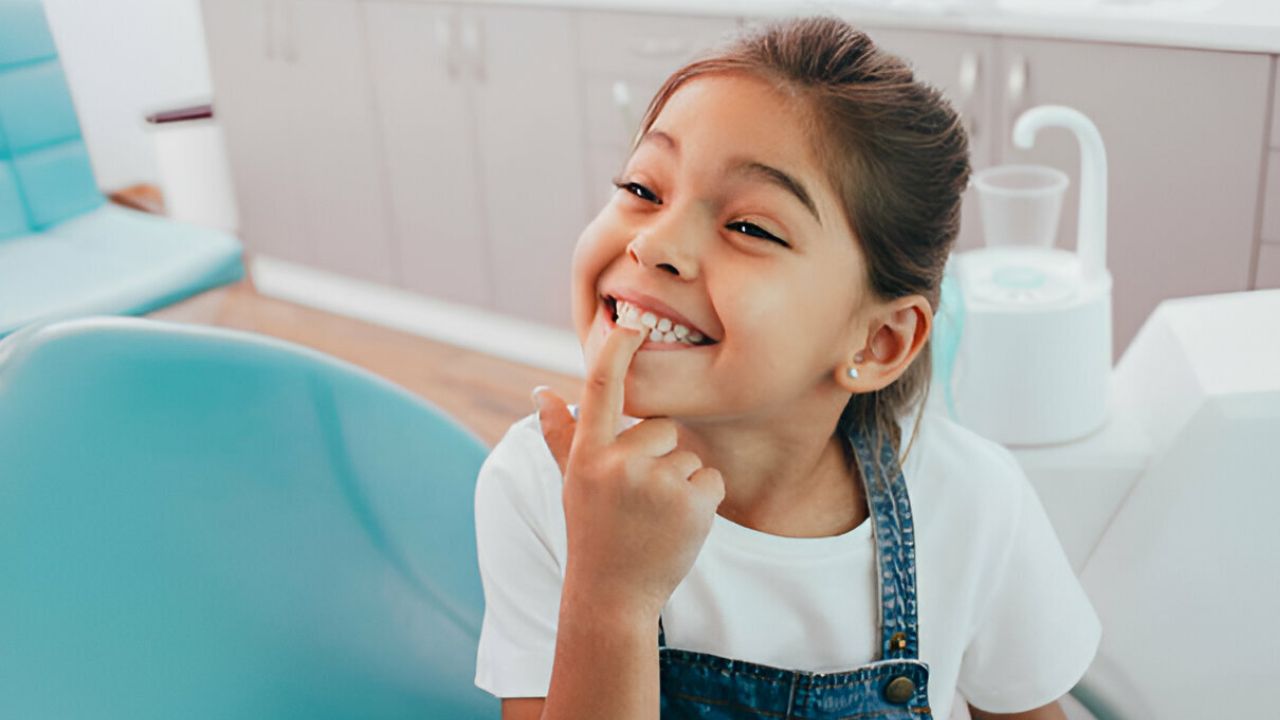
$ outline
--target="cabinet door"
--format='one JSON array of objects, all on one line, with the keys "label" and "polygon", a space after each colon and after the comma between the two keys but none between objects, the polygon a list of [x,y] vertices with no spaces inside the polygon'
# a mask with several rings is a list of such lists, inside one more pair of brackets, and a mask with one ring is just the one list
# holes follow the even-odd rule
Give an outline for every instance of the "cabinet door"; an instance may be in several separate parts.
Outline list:
[{"label": "cabinet door", "polygon": [[314,263],[312,249],[299,233],[300,200],[298,174],[293,159],[299,148],[293,129],[297,120],[287,99],[292,70],[284,56],[282,0],[206,0],[202,4],[216,116],[224,134],[239,216],[238,233],[250,254],[261,254],[307,264]]},{"label": "cabinet door", "polygon": [[1029,106],[1062,103],[1088,115],[1100,130],[1108,154],[1108,265],[1113,276],[1114,350],[1117,359],[1154,308],[1165,298],[1248,290],[1257,213],[1260,148],[1264,148],[1269,56],[1061,41],[1002,39],[1001,77],[1010,81],[998,111],[1001,162],[1050,164],[1069,173],[1071,180],[1063,206],[1058,247],[1075,248],[1079,182],[1079,151],[1073,135],[1061,129],[1042,130],[1032,151],[1017,150],[1008,139],[1015,118]]},{"label": "cabinet door", "polygon": [[[995,40],[988,36],[890,29],[865,28],[874,41],[888,51],[898,55],[911,64],[920,79],[940,89],[962,116],[969,134],[971,167],[974,172],[992,165],[996,138],[990,110],[994,95],[995,63]],[[955,249],[960,252],[984,246],[975,189],[971,187],[964,195],[961,228]]]},{"label": "cabinet door", "polygon": [[576,61],[573,15],[569,11],[498,6],[473,9],[464,14],[461,34],[464,51],[479,61],[472,64],[476,130],[496,311],[562,328],[572,328],[570,305],[570,267],[573,248],[586,223],[586,189],[580,84]]},{"label": "cabinet door", "polygon": [[459,10],[449,6],[377,0],[364,4],[372,73],[390,195],[393,236],[402,287],[431,297],[491,308],[492,296],[479,186],[478,157],[470,89],[473,79],[464,73],[459,34]]},{"label": "cabinet door", "polygon": [[303,208],[299,221],[301,234],[313,247],[317,266],[367,280],[390,284],[394,282],[393,260],[387,222],[388,212],[378,130],[374,114],[372,83],[368,69],[363,22],[359,4],[348,0],[282,0],[289,9],[285,50],[293,71],[287,91],[295,121],[289,131],[296,136],[298,151],[295,156]]}]

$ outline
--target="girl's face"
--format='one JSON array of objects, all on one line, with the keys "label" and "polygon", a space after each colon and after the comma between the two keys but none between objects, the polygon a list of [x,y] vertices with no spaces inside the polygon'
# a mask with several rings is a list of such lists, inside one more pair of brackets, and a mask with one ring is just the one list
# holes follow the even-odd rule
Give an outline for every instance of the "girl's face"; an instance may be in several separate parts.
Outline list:
[{"label": "girl's face", "polygon": [[860,350],[854,311],[862,293],[863,261],[838,201],[813,153],[809,118],[798,101],[752,75],[720,74],[690,80],[672,95],[618,178],[619,189],[579,238],[573,258],[573,319],[589,367],[614,323],[617,297],[710,338],[703,345],[646,341],[634,356],[625,381],[625,413],[639,417],[767,417],[839,390],[833,372]]}]

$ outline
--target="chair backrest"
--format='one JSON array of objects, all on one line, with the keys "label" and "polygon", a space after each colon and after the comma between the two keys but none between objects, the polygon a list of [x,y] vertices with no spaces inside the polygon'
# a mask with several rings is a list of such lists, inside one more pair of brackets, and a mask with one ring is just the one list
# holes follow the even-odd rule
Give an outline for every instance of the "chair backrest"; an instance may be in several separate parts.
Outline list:
[{"label": "chair backrest", "polygon": [[488,450],[435,408],[384,380],[316,352],[250,334],[130,318],[91,318],[25,328],[0,342],[0,717],[219,718],[496,718],[498,702],[472,685],[483,599],[476,564],[473,518],[474,478]]},{"label": "chair backrest", "polygon": [[35,232],[100,206],[105,200],[98,189],[65,78],[40,0],[0,0],[0,239]]}]

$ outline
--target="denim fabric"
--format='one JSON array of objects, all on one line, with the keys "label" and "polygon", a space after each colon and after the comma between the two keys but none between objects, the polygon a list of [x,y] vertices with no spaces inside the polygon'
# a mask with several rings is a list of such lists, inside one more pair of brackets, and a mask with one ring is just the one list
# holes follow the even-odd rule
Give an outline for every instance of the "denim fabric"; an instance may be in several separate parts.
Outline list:
[{"label": "denim fabric", "polygon": [[869,442],[858,429],[841,425],[862,471],[877,550],[881,619],[881,660],[843,672],[821,673],[784,669],[667,647],[660,620],[659,632],[661,699],[661,717],[665,720],[692,718],[707,720],[787,719],[806,720],[860,720],[864,718],[931,720],[927,689],[928,665],[919,659],[913,524],[906,485],[892,442],[887,437],[881,447],[878,468]]}]

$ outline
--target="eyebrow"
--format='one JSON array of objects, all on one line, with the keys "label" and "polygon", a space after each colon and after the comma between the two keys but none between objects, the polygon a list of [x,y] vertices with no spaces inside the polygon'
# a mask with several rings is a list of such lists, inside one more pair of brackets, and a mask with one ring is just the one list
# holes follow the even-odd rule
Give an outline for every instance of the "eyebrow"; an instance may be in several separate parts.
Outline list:
[{"label": "eyebrow", "polygon": [[[800,181],[791,175],[777,168],[757,161],[746,159],[739,159],[732,165],[731,174],[756,178],[781,188],[799,200],[821,226],[822,220],[811,195]],[[636,144],[636,148],[648,141],[655,141],[679,155],[679,142],[664,131],[649,129]]]},{"label": "eyebrow", "polygon": [[790,193],[800,201],[813,216],[821,227],[822,222],[814,201],[802,183],[791,175],[779,169],[756,161],[742,160],[733,165],[732,173],[761,179]]}]

